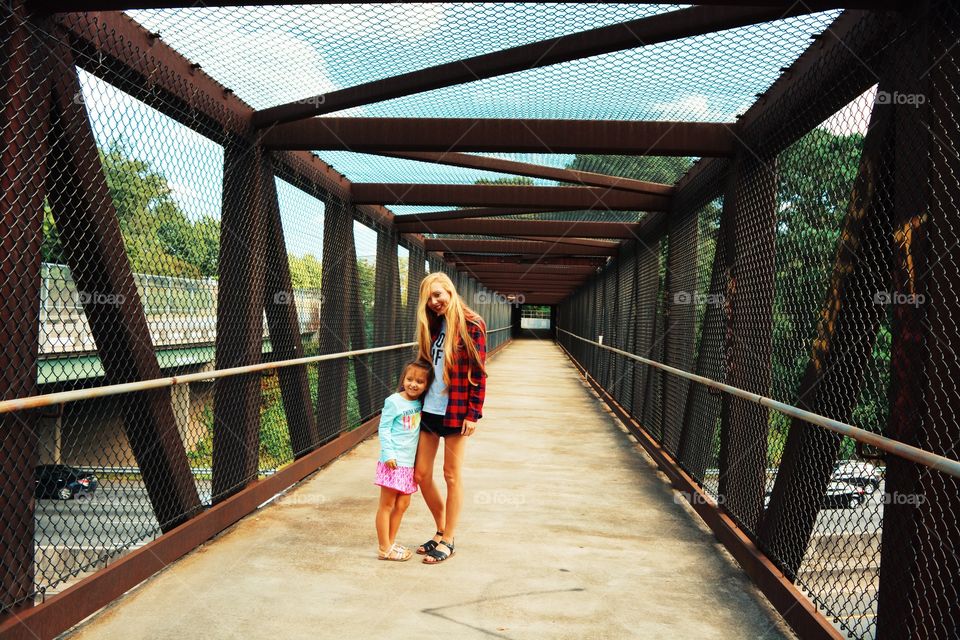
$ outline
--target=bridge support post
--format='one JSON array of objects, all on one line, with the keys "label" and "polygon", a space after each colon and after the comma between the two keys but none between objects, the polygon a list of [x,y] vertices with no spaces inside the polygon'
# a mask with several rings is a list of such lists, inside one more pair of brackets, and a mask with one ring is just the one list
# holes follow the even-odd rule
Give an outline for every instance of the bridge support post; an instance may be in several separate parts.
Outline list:
[{"label": "bridge support post", "polygon": [[[0,61],[3,97],[0,113],[0,194],[4,234],[0,256],[0,364],[0,400],[36,395],[40,307],[40,275],[42,228],[44,209],[47,137],[49,126],[49,83],[45,75],[35,71],[43,66],[39,45],[27,26],[27,13],[22,2],[15,2],[6,9],[0,22],[0,42],[4,43]],[[33,606],[35,564],[34,541],[35,528],[34,469],[38,458],[35,414],[31,411],[0,415],[0,556],[0,612],[15,614]]]},{"label": "bridge support post", "polygon": [[[349,304],[350,321],[348,329],[351,350],[362,350],[370,347],[373,337],[367,335],[367,315],[363,304],[359,268],[355,246],[354,230],[351,223],[349,234],[349,255],[345,256],[350,293]],[[377,360],[373,357],[380,354],[368,354],[353,358],[357,400],[361,422],[377,411],[378,407],[375,405],[373,383],[377,373],[374,368]],[[372,327],[376,323],[371,321]]]},{"label": "bridge support post", "polygon": [[[726,327],[726,319],[724,297],[726,292],[729,264],[726,252],[729,242],[727,236],[731,223],[729,217],[721,213],[712,264],[707,303],[705,307],[700,334],[700,343],[695,366],[695,373],[714,380],[724,379]],[[702,384],[692,384],[687,395],[683,418],[678,457],[693,477],[703,479],[710,463],[714,461],[714,443],[722,406],[722,394]],[[728,178],[724,202],[734,199],[734,181]],[[724,204],[724,212],[729,211]]]},{"label": "bridge support post", "polygon": [[[262,151],[243,137],[231,136],[224,145],[224,169],[217,311],[216,368],[223,369],[258,363],[262,359],[264,292],[264,236]],[[260,408],[262,396],[260,385],[261,375],[255,373],[221,379],[216,382],[214,392],[213,478],[212,488],[214,500],[219,503],[242,489],[257,478],[259,467]]]},{"label": "bridge support post", "polygon": [[[924,1],[910,14],[916,21],[903,45],[904,54],[895,61],[893,96],[907,96],[906,102],[894,101],[893,263],[890,416],[885,436],[955,459],[960,439],[960,406],[955,383],[960,377],[960,333],[956,330],[960,311],[960,249],[957,244],[960,161],[956,150],[960,142],[960,97],[956,42],[960,33],[960,12],[953,2]],[[960,496],[956,479],[894,456],[887,456],[876,638],[956,637],[960,628]]]},{"label": "bridge support post", "polygon": [[[265,278],[264,307],[269,330],[273,359],[280,360],[300,358],[304,356],[304,351],[296,302],[294,298],[289,259],[286,248],[274,173],[271,164],[264,159],[262,169],[263,206],[265,231]],[[309,385],[307,364],[293,367],[282,367],[277,372],[294,459],[302,457],[319,445],[320,438]]]},{"label": "bridge support post", "polygon": [[[669,243],[668,248],[664,304],[667,329],[664,341],[664,364],[688,371],[692,369],[696,337],[698,240],[699,215],[696,210],[690,211],[675,210],[668,224]],[[684,427],[684,412],[691,381],[667,374],[664,378],[663,403],[663,446],[672,456],[677,456]],[[686,203],[692,208],[699,209],[695,203]]]},{"label": "bridge support post", "polygon": [[[890,227],[890,209],[888,202],[890,142],[892,106],[878,102],[874,107],[859,166],[837,246],[832,274],[822,307],[810,358],[797,391],[797,407],[848,423],[858,400],[879,326],[886,309],[875,297],[888,289],[890,248],[885,246]],[[829,483],[842,439],[839,434],[794,418],[791,423],[780,466],[760,532],[761,544],[789,578],[794,579],[800,567]],[[881,82],[880,91],[889,90],[888,84]]]},{"label": "bridge support post", "polygon": [[[349,348],[348,326],[351,320],[352,280],[348,277],[350,260],[354,260],[353,241],[353,217],[347,204],[331,198],[325,201],[322,264],[322,299],[319,344],[319,354],[326,354],[344,351]],[[318,363],[318,382],[317,419],[322,443],[326,442],[337,436],[347,425],[347,401],[349,361],[343,358]]]},{"label": "bridge support post", "polygon": [[[376,316],[374,342],[373,346],[386,346],[400,342],[400,282],[397,250],[399,235],[395,230],[385,228],[378,231],[375,282],[375,293],[374,312]],[[399,360],[404,354],[398,350],[378,353],[374,359],[373,378],[374,397],[385,397],[393,393],[399,373]]]},{"label": "bridge support post", "polygon": [[[70,47],[63,37],[52,43],[50,70],[54,94],[49,161],[48,193],[59,236],[78,291],[84,293],[84,310],[98,349],[107,385],[160,378],[160,371],[143,308],[134,280],[116,213],[87,114]],[[168,532],[202,508],[177,427],[168,389],[155,389],[120,398],[126,432],[161,529]]]},{"label": "bridge support post", "polygon": [[[658,239],[643,245],[638,245],[636,249],[636,295],[635,338],[636,354],[651,359],[654,344],[657,315],[657,295],[659,287],[659,261],[661,241]],[[634,385],[633,396],[634,400],[633,413],[649,430],[651,426],[646,419],[648,406],[652,405],[650,394],[650,381],[657,370],[647,365],[635,363]],[[581,314],[593,312],[588,309],[581,309]]]},{"label": "bridge support post", "polygon": [[[729,313],[726,350],[728,355],[726,383],[757,394],[768,395],[771,376],[772,331],[775,266],[776,186],[776,159],[760,159],[744,149],[733,162],[730,179],[734,181],[733,198],[725,199],[723,215],[731,230],[725,236],[729,275],[725,300]],[[719,473],[719,490],[725,511],[748,531],[755,531],[762,513],[767,461],[768,409],[726,393],[722,403]]]},{"label": "bridge support post", "polygon": [[405,327],[403,341],[416,341],[417,317],[419,298],[419,287],[421,282],[426,275],[425,265],[426,261],[426,254],[424,248],[416,244],[411,244],[409,251],[408,278],[408,288],[405,321]]}]

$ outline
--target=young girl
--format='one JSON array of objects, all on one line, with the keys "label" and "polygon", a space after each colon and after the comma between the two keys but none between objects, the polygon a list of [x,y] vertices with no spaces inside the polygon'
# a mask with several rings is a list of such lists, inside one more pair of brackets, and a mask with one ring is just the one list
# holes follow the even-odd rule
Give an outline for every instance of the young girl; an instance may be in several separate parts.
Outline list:
[{"label": "young girl", "polygon": [[397,392],[387,398],[382,411],[379,427],[379,436],[381,447],[375,483],[381,487],[380,501],[376,517],[376,525],[379,547],[378,557],[382,560],[407,561],[412,555],[412,551],[395,543],[397,533],[402,517],[410,502],[410,495],[419,489],[414,480],[414,465],[419,439],[421,403],[420,398],[430,385],[433,375],[433,370],[429,363],[418,360],[407,364],[403,370]]}]

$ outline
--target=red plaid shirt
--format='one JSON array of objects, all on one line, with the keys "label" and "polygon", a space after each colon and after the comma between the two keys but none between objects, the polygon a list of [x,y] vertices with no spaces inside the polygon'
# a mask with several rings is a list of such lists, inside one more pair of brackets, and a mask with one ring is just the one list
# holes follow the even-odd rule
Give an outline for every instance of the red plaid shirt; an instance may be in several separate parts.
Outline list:
[{"label": "red plaid shirt", "polygon": [[[447,407],[442,426],[457,429],[462,428],[464,420],[478,421],[482,416],[482,411],[485,395],[485,376],[478,371],[473,372],[473,385],[468,380],[469,360],[463,345],[458,345],[456,352],[457,356],[451,372],[450,384],[447,390],[449,395]],[[485,363],[486,349],[486,330],[484,320],[477,315],[477,321],[467,321],[468,332],[476,346],[481,362]],[[439,325],[435,331],[431,331],[431,343],[435,341],[439,333]]]}]

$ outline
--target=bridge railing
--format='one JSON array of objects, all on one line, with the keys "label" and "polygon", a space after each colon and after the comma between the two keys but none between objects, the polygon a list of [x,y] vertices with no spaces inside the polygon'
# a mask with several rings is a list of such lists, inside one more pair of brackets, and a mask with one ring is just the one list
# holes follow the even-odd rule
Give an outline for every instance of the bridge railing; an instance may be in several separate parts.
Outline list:
[{"label": "bridge railing", "polygon": [[960,12],[948,3],[932,3],[895,23],[879,12],[855,21],[843,16],[806,55],[739,120],[737,132],[742,146],[732,158],[703,160],[680,183],[673,209],[655,231],[637,240],[559,307],[559,341],[606,397],[620,409],[687,497],[714,527],[794,627],[822,637],[839,631],[852,637],[954,637],[960,628],[960,486],[957,471],[960,407],[953,380],[960,369],[957,218],[960,135],[957,114],[960,62],[951,50],[960,36]]},{"label": "bridge railing", "polygon": [[[419,283],[428,270],[448,272],[465,300],[487,320],[490,351],[508,342],[511,307],[425,250],[421,237],[400,237],[383,208],[352,205],[343,178],[305,153],[267,153],[246,128],[253,110],[123,13],[70,14],[41,18],[18,1],[0,8],[0,73],[4,74],[2,136],[3,255],[0,264],[0,624],[0,637],[54,636],[372,434],[383,399],[395,390],[402,363],[412,357]],[[81,589],[69,589],[83,575]]]}]

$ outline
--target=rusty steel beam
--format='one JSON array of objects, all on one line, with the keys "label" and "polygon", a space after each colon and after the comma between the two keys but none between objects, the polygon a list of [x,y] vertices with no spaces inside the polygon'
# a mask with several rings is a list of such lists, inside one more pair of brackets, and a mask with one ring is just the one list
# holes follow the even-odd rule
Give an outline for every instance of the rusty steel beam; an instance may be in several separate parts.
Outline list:
[{"label": "rusty steel beam", "polygon": [[[576,251],[566,252],[565,248],[561,253],[552,253],[548,254],[538,253],[482,254],[466,254],[470,256],[485,256],[495,258],[506,258],[505,263],[512,262],[516,264],[533,264],[539,260],[543,259],[544,255],[553,256],[563,256],[555,259],[572,260],[589,259],[594,256],[582,256],[576,255]],[[444,259],[448,262],[457,262],[459,254],[454,251],[443,252]],[[605,256],[595,256],[597,266],[605,265],[609,257]],[[474,262],[467,260],[472,264]]]},{"label": "rusty steel beam", "polygon": [[524,287],[513,287],[506,285],[504,286],[487,286],[487,288],[500,294],[506,296],[511,296],[522,295],[526,297],[533,296],[549,296],[562,298],[571,295],[577,288],[558,289],[554,288]]},{"label": "rusty steel beam", "polygon": [[[70,33],[73,45],[89,55],[78,56],[77,62],[86,70],[115,85],[170,117],[222,144],[225,133],[244,135],[255,111],[232,92],[127,15],[118,11],[89,11],[82,13],[69,13],[57,16],[53,19]],[[312,194],[319,197],[317,192],[327,192],[341,199],[348,200],[350,181],[312,153],[290,152],[272,155],[280,173],[289,168],[296,175],[301,175],[318,189]],[[369,218],[389,224],[394,216],[384,207],[365,206],[357,208]]]},{"label": "rusty steel beam", "polygon": [[439,153],[435,152],[382,152],[383,156],[506,173],[535,178],[543,178],[578,184],[584,186],[593,186],[656,195],[671,195],[674,189],[673,185],[663,184],[604,174],[552,167],[521,162],[454,152]]},{"label": "rusty steel beam", "polygon": [[547,242],[551,244],[562,245],[568,245],[571,249],[575,249],[579,247],[597,247],[606,248],[611,246],[611,242],[615,246],[619,246],[621,241],[599,240],[579,237],[557,236],[528,236],[521,234],[505,236],[514,240],[523,241],[528,241]]},{"label": "rusty steel beam", "polygon": [[[837,18],[777,79],[743,115],[734,127],[738,136],[742,138],[755,129],[758,122],[765,122],[772,126],[791,121],[808,122],[825,120],[877,82],[876,75],[864,61],[868,52],[879,51],[890,34],[883,26],[894,28],[899,20],[899,16],[855,10],[851,7]],[[726,172],[724,161],[716,158],[702,158],[676,183],[677,191],[686,189],[701,182],[700,177]],[[779,134],[765,138],[765,146],[773,152],[783,150],[808,130],[799,126],[788,135]],[[851,69],[866,67],[869,72],[862,74],[851,74]],[[823,86],[836,86],[838,90],[827,92],[821,91]],[[816,114],[810,113],[810,108],[816,108]]]},{"label": "rusty steel beam", "polygon": [[519,264],[491,264],[489,265],[475,265],[471,267],[455,267],[457,271],[468,271],[480,278],[498,274],[513,274],[567,276],[580,276],[593,273],[598,269],[590,266],[580,267],[555,267]]},{"label": "rusty steel beam", "polygon": [[[0,254],[0,329],[4,338],[0,344],[0,400],[30,397],[37,393],[37,366],[41,303],[40,276],[43,234],[42,214],[46,192],[47,143],[50,125],[49,74],[34,72],[42,63],[39,44],[22,2],[13,2],[0,23],[0,74],[3,99],[0,103],[0,127],[5,142],[0,147],[0,218],[4,224],[3,250]],[[25,411],[0,416],[4,444],[0,456],[0,589],[0,609],[15,615],[33,606],[35,589],[35,527],[34,470],[39,458],[37,412]]]},{"label": "rusty steel beam", "polygon": [[480,264],[500,264],[575,265],[591,265],[597,267],[606,263],[606,258],[596,257],[527,257],[515,255],[503,256],[476,254],[464,254],[452,252],[446,252],[444,258],[455,264],[473,265]]},{"label": "rusty steel beam", "polygon": [[424,242],[425,251],[432,252],[459,252],[482,253],[517,254],[529,256],[552,255],[579,255],[612,256],[618,255],[619,243],[615,242],[608,242],[597,245],[589,245],[585,244],[573,246],[566,244],[561,245],[550,242],[518,240],[480,240],[449,238],[426,238]]},{"label": "rusty steel beam", "polygon": [[350,117],[322,117],[278,125],[265,131],[261,138],[262,144],[271,149],[300,150],[342,150],[359,152],[406,151],[442,151],[578,153],[683,156],[730,156],[736,140],[729,124],[692,122],[536,119],[378,118]]},{"label": "rusty steel beam", "polygon": [[[891,323],[889,416],[883,435],[904,443],[956,459],[960,440],[960,406],[953,382],[960,374],[960,335],[955,324],[960,312],[958,263],[960,255],[954,236],[960,187],[956,178],[960,169],[956,148],[960,133],[956,116],[960,103],[955,89],[960,81],[954,51],[960,20],[952,1],[919,1],[910,18],[915,18],[893,56],[891,90],[902,95],[926,96],[924,105],[893,104],[893,142],[883,159],[893,167],[892,227],[887,238],[893,254],[890,292],[893,296]],[[956,637],[960,628],[960,599],[956,596],[960,578],[960,497],[956,479],[897,456],[886,455],[885,496],[906,496],[910,499],[890,500],[883,508],[876,629],[878,638]]]},{"label": "rusty steel beam", "polygon": [[[58,33],[48,41],[52,61],[49,71],[53,87],[51,135],[47,189],[50,206],[77,290],[91,294],[83,307],[101,360],[107,385],[160,378],[160,370],[142,302],[125,247],[119,221],[88,114],[83,102],[81,86],[71,48],[64,34]],[[202,508],[175,417],[169,390],[155,389],[120,399],[124,429],[162,532],[171,530]],[[100,304],[96,298],[114,299],[117,304]]]},{"label": "rusty steel beam", "polygon": [[[769,394],[772,369],[773,292],[775,287],[775,246],[777,223],[777,167],[774,160],[761,161],[745,150],[730,173],[734,199],[724,199],[722,217],[729,230],[724,239],[729,272],[724,300],[728,312],[726,344],[726,384],[762,395]],[[766,439],[769,426],[769,408],[726,394],[722,400],[719,457],[719,493],[724,499],[723,509],[749,530],[757,531],[764,509],[764,494],[767,459]]]},{"label": "rusty steel beam", "polygon": [[697,7],[660,14],[609,26],[573,33],[426,68],[338,90],[319,96],[302,98],[296,101],[258,111],[253,118],[254,126],[262,127],[335,112],[349,108],[422,92],[578,59],[683,38],[810,13],[807,3],[796,3],[786,7],[761,8],[751,7],[725,8]]},{"label": "rusty steel beam", "polygon": [[579,266],[525,265],[521,264],[479,264],[475,265],[455,265],[458,271],[468,270],[472,273],[481,274],[539,274],[558,275],[587,274],[595,272],[598,268],[591,265]]},{"label": "rusty steel beam", "polygon": [[486,283],[490,283],[498,285],[529,285],[533,284],[542,285],[558,285],[579,284],[587,280],[591,274],[574,274],[562,276],[554,276],[547,274],[532,273],[528,274],[521,273],[507,274],[485,273],[472,276]]},{"label": "rusty steel beam", "polygon": [[521,235],[535,237],[562,237],[569,236],[573,238],[620,238],[624,239],[636,237],[641,225],[634,223],[561,221],[519,220],[465,220],[461,221],[446,221],[405,227],[404,232],[412,232],[493,235]]},{"label": "rusty steel beam", "polygon": [[[254,364],[262,359],[265,283],[264,200],[270,196],[264,193],[266,179],[263,152],[242,138],[236,137],[224,149],[223,191],[219,256],[215,353],[216,366],[222,369]],[[256,479],[259,468],[259,450],[261,387],[261,374],[248,374],[219,380],[214,386],[212,477],[212,495],[215,503],[225,500]]]},{"label": "rusty steel beam", "polygon": [[[239,0],[217,0],[200,4],[186,0],[98,0],[94,2],[84,2],[82,9],[89,11],[110,11],[152,9],[191,9],[201,6],[206,8],[221,7],[236,7],[249,6],[250,2]],[[814,10],[823,10],[835,8],[857,8],[882,10],[902,8],[903,4],[900,0],[838,0],[833,2],[819,0],[804,2]],[[784,11],[796,3],[788,0],[720,0],[707,0],[695,4],[705,6],[720,6],[733,7],[747,4],[751,6],[779,8]],[[78,10],[78,4],[64,0],[33,0],[26,4],[37,14],[70,12]],[[303,0],[272,0],[264,2],[257,2],[257,6],[300,5],[313,3]],[[651,0],[645,0],[637,4],[659,4]]]},{"label": "rusty steel beam", "polygon": [[[671,200],[666,197],[615,191],[595,187],[543,186],[482,184],[466,185],[444,184],[355,183],[351,186],[351,198],[354,203],[361,204],[424,205],[452,205],[489,207],[541,207],[547,210],[557,207],[579,210],[656,211],[667,211]],[[416,219],[409,220],[395,216],[394,221],[395,226],[418,223]]]},{"label": "rusty steel beam", "polygon": [[[295,301],[287,249],[282,226],[281,213],[273,167],[269,162],[263,162],[262,191],[261,201],[264,230],[265,289],[263,299],[273,357],[278,360],[299,358],[305,355]],[[308,366],[304,365],[296,367],[282,367],[277,372],[292,451],[295,458],[302,457],[321,442],[310,390]]]},{"label": "rusty steel beam", "polygon": [[524,296],[522,304],[550,305],[551,306],[560,304],[569,297],[569,295],[547,296],[541,296]]},{"label": "rusty steel beam", "polygon": [[579,207],[569,206],[571,207],[553,207],[549,209],[542,207],[525,208],[521,207],[476,207],[425,213],[395,215],[394,222],[398,224],[414,221],[432,221],[518,215],[544,213],[551,213],[565,211],[577,211]]}]

